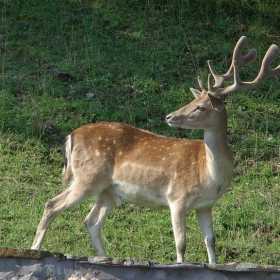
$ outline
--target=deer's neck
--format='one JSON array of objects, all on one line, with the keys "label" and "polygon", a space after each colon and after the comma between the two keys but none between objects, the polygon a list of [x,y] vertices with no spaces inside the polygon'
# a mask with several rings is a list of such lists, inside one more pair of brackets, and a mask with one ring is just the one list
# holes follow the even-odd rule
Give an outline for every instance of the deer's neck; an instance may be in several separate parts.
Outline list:
[{"label": "deer's neck", "polygon": [[208,131],[204,131],[204,139],[206,147],[206,151],[208,152],[209,156],[214,156],[212,157],[218,158],[221,156],[223,156],[225,151],[229,151],[227,140],[226,130],[220,131],[222,130],[206,130]]},{"label": "deer's neck", "polygon": [[217,174],[223,174],[232,173],[233,165],[233,158],[230,150],[228,146],[227,135],[227,122],[225,118],[225,121],[218,126],[213,128],[205,129],[204,132],[204,136],[206,155],[206,165],[209,172],[211,176],[217,176]]}]

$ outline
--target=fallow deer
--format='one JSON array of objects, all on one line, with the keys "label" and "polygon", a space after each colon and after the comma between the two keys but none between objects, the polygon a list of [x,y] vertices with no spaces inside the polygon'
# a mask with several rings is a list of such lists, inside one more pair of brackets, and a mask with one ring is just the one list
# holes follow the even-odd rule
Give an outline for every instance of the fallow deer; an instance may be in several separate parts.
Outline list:
[{"label": "fallow deer", "polygon": [[[246,37],[241,37],[235,46],[231,65],[227,73],[219,75],[209,60],[207,63],[216,83],[212,86],[210,74],[208,77],[208,86],[203,85],[202,81],[198,76],[198,82],[201,90],[190,88],[196,99],[182,108],[168,115],[165,122],[172,127],[179,127],[187,129],[202,129],[204,133],[204,140],[186,140],[163,137],[122,123],[106,122],[85,125],[77,129],[67,136],[64,146],[64,156],[63,181],[70,186],[63,192],[46,203],[42,219],[38,226],[32,249],[40,249],[50,223],[62,212],[92,196],[96,197],[95,203],[85,220],[85,224],[90,234],[93,246],[98,256],[106,256],[101,239],[101,228],[105,220],[116,204],[121,203],[121,198],[133,204],[156,209],[170,209],[178,263],[183,262],[186,245],[186,211],[195,210],[199,224],[205,239],[209,263],[216,263],[215,252],[215,241],[212,225],[212,206],[218,200],[231,184],[233,172],[233,158],[227,143],[227,117],[224,103],[219,97],[241,89],[249,89],[260,85],[267,77],[280,75],[280,64],[276,69],[271,69],[271,62],[279,52],[279,48],[275,45],[271,46],[264,57],[260,71],[255,80],[251,82],[240,81],[239,74],[239,69],[253,61],[257,57],[255,48],[251,50],[243,57],[242,52],[247,41]],[[226,87],[223,83],[233,77],[233,84]]]}]

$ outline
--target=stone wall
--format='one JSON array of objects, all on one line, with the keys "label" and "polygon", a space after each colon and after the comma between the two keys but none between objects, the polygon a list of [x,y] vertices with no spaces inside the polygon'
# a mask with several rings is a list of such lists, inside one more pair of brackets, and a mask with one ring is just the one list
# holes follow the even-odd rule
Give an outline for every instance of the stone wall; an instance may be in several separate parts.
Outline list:
[{"label": "stone wall", "polygon": [[248,263],[237,263],[222,265],[214,265],[195,263],[171,264],[161,264],[150,261],[97,257],[78,257],[43,251],[14,249],[10,248],[0,248],[0,279],[24,279],[46,279],[50,280],[61,279],[75,280],[78,279],[85,280],[89,279],[98,280],[114,280],[118,279],[125,280],[141,280],[145,279],[160,280],[168,279],[169,280],[215,280],[225,280],[229,279],[248,280],[275,280],[280,279],[280,267],[272,266],[260,266]]}]

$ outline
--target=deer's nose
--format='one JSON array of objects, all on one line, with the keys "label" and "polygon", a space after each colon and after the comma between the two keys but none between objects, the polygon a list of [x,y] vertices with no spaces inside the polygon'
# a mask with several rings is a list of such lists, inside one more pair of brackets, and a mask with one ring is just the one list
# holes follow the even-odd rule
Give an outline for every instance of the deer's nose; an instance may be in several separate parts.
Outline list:
[{"label": "deer's nose", "polygon": [[174,114],[170,114],[165,117],[165,121],[167,121],[167,122],[172,119],[173,115]]}]

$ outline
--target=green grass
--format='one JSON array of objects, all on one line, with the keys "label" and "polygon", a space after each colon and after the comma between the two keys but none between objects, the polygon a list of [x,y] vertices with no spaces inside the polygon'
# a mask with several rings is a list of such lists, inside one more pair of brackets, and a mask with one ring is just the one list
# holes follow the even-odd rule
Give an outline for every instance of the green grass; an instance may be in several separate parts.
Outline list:
[{"label": "green grass", "polygon": [[[272,43],[280,45],[280,7],[278,1],[231,1],[227,0],[205,1],[125,1],[121,0],[109,1],[14,1],[2,0],[0,24],[0,201],[0,246],[30,248],[46,201],[62,191],[60,175],[62,167],[61,148],[63,137],[79,126],[90,122],[109,121],[120,121],[167,136],[201,139],[202,131],[186,131],[169,128],[163,121],[166,115],[191,101],[193,97],[188,87],[197,87],[196,77],[200,75],[205,78],[208,72],[206,61],[210,58],[220,73],[227,70],[234,45],[241,35],[248,36],[248,48],[258,48],[258,60],[242,70],[241,77],[245,80],[252,80],[258,71],[262,57]],[[280,106],[280,77],[269,79],[258,89],[235,93],[226,98],[229,119],[228,132],[230,146],[235,158],[235,175],[230,189],[214,207],[214,225],[217,242],[217,259],[219,263],[241,261],[263,264],[279,264],[280,236],[279,214],[280,210],[280,167],[279,134]],[[109,256],[156,260],[162,262],[172,262],[176,260],[174,240],[168,211],[153,211],[125,204],[124,208],[116,208],[105,222],[102,238]],[[94,255],[83,221],[89,211],[92,199],[61,214],[52,224],[41,249],[77,255]],[[194,213],[190,212],[187,218],[187,243],[186,261],[207,262],[206,250]],[[278,65],[280,61],[279,55],[273,64]],[[61,71],[68,73],[62,76]]]}]

